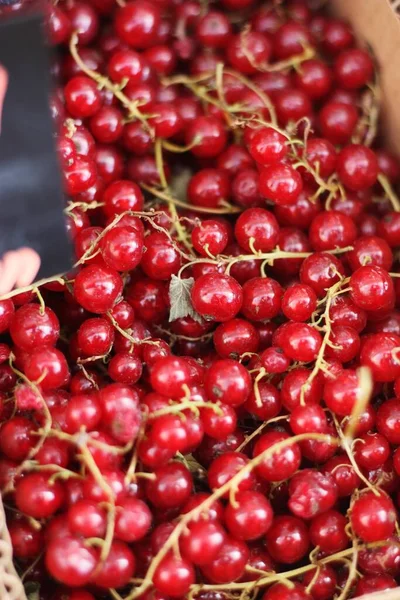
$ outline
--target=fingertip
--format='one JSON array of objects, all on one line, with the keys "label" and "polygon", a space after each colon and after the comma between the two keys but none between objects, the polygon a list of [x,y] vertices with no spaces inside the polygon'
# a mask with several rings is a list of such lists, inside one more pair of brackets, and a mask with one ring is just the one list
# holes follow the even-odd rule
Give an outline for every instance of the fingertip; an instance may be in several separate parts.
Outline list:
[{"label": "fingertip", "polygon": [[39,254],[34,250],[30,248],[22,248],[18,251],[23,263],[23,268],[18,275],[16,283],[18,287],[25,287],[31,284],[34,280],[38,272],[40,267],[41,261]]},{"label": "fingertip", "polygon": [[3,255],[2,262],[2,269],[0,275],[0,295],[10,292],[13,288],[16,282],[19,270],[20,270],[20,259],[17,251],[10,251]]}]

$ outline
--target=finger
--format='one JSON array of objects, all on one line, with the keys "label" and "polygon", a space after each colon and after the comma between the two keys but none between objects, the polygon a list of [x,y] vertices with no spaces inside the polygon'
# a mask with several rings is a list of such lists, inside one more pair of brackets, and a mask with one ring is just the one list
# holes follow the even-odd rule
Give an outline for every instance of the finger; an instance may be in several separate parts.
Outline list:
[{"label": "finger", "polygon": [[17,287],[22,287],[29,286],[34,280],[38,272],[40,267],[41,261],[40,257],[36,251],[30,248],[22,248],[17,250],[22,262],[22,267],[18,275],[16,282]]},{"label": "finger", "polygon": [[1,129],[1,125],[2,109],[5,96],[7,87],[8,79],[8,75],[6,70],[0,65],[0,131]]},{"label": "finger", "polygon": [[0,279],[0,295],[7,293],[12,290],[16,282],[19,272],[22,268],[22,264],[18,251],[12,251],[7,253],[3,256],[2,263],[2,269]]}]

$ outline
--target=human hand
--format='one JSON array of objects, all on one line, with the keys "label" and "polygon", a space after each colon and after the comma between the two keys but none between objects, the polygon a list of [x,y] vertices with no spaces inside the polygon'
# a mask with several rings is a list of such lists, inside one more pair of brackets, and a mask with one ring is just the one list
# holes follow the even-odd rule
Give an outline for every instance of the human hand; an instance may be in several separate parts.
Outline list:
[{"label": "human hand", "polygon": [[[36,277],[40,267],[40,257],[36,251],[30,248],[21,248],[17,250],[8,252],[0,259],[0,295],[10,292],[15,286],[20,287],[24,287],[30,285]],[[0,132],[1,128],[2,110],[8,82],[8,75],[6,70],[0,64]]]}]

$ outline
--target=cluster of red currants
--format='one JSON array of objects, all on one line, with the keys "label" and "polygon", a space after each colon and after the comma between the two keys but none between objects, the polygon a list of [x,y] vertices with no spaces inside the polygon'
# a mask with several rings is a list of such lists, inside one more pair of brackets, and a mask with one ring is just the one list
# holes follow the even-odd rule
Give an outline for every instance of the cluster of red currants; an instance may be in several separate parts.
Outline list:
[{"label": "cluster of red currants", "polygon": [[210,6],[196,0],[62,0],[49,9],[48,29],[51,42],[59,48],[53,71],[61,83],[51,102],[67,199],[66,214],[78,261],[69,275],[0,300],[0,480],[16,565],[27,587],[42,600],[152,600],[189,599],[340,600],[394,587],[400,579],[400,543],[397,511],[400,505],[400,345],[400,275],[395,251],[400,245],[399,160],[378,144],[379,95],[371,53],[357,46],[349,25],[313,9],[307,0],[260,4],[253,0],[223,0]]}]

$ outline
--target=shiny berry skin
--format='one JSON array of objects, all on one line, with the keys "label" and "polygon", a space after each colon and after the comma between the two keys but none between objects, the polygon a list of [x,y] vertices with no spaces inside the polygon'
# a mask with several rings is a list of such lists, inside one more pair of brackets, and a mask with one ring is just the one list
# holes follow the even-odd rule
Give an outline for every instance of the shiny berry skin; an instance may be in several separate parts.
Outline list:
[{"label": "shiny berry skin", "polygon": [[203,220],[200,224],[195,226],[192,232],[191,237],[193,246],[200,256],[207,256],[211,255],[215,256],[223,252],[228,243],[229,239],[227,229],[222,222],[211,220]]},{"label": "shiny berry skin", "polygon": [[176,108],[171,105],[163,103],[152,103],[152,116],[149,120],[149,124],[153,129],[156,136],[167,139],[176,135],[182,128],[183,123]]},{"label": "shiny berry skin", "polygon": [[279,347],[270,347],[263,351],[262,355],[260,357],[262,365],[268,373],[282,373],[286,372],[290,365],[291,361],[283,352],[283,350]]},{"label": "shiny berry skin", "polygon": [[289,500],[288,505],[292,513],[296,516],[303,519],[310,519],[330,509],[335,503],[338,496],[337,487],[333,478],[328,474],[323,474],[316,470],[310,469],[304,469],[293,476],[289,485]]},{"label": "shiny berry skin", "polygon": [[215,402],[219,401],[234,407],[240,406],[246,401],[250,393],[252,385],[250,376],[246,368],[240,363],[231,359],[223,359],[215,362],[207,371],[205,376],[204,385],[206,393],[209,399]]},{"label": "shiny berry skin", "polygon": [[40,382],[40,386],[42,390],[56,389],[63,386],[69,380],[69,367],[63,353],[55,348],[45,347],[36,350],[29,355],[24,366],[25,374],[31,382]]},{"label": "shiny berry skin", "polygon": [[64,493],[62,485],[56,481],[51,483],[47,475],[40,473],[30,473],[22,479],[18,481],[16,488],[16,505],[21,512],[37,519],[46,518],[54,514],[62,505],[64,498]]},{"label": "shiny berry skin", "polygon": [[167,314],[167,293],[164,282],[157,281],[147,278],[143,278],[132,284],[127,290],[126,298],[134,310],[137,317],[145,322],[158,322],[163,321]]},{"label": "shiny berry skin", "polygon": [[249,550],[246,544],[240,540],[228,537],[225,541],[221,549],[218,557],[213,561],[202,568],[203,572],[210,581],[214,583],[227,583],[232,582],[238,579],[243,575],[247,561],[249,557]]},{"label": "shiny berry skin", "polygon": [[155,480],[146,480],[146,495],[149,501],[156,507],[164,509],[178,507],[185,503],[189,499],[192,489],[192,480],[191,475],[187,468],[182,464],[177,462],[170,462],[170,463],[155,470]]},{"label": "shiny berry skin", "polygon": [[232,182],[231,191],[232,198],[235,203],[245,208],[263,207],[264,201],[260,194],[258,185],[259,179],[258,171],[252,168],[248,168],[240,171],[236,174]]},{"label": "shiny berry skin", "polygon": [[[125,482],[125,474],[116,468],[115,470],[102,470],[102,476],[109,487],[115,500],[118,504],[126,497],[127,493]],[[95,477],[88,475],[83,484],[82,494],[84,499],[90,500],[97,503],[106,502],[109,500],[109,496],[105,492],[105,491],[94,478]]]},{"label": "shiny berry skin", "polygon": [[52,346],[56,344],[59,335],[60,325],[57,317],[53,311],[46,306],[43,312],[39,304],[29,303],[19,308],[12,317],[10,324],[10,334],[15,345],[27,352],[30,352],[41,346]]},{"label": "shiny berry skin", "polygon": [[89,311],[99,314],[105,313],[113,307],[121,293],[123,285],[120,277],[116,271],[107,266],[95,265],[89,265],[81,270],[75,278],[74,289],[74,295],[79,304]]},{"label": "shiny berry skin", "polygon": [[[305,152],[305,157],[314,169],[318,169],[320,176],[324,178],[329,177],[334,172],[336,165],[336,150],[332,143],[323,138],[312,138],[307,141]],[[307,179],[307,172],[304,173],[304,178]]]},{"label": "shiny berry skin", "polygon": [[136,383],[140,379],[143,368],[141,360],[128,352],[119,352],[113,356],[108,365],[108,374],[113,381],[131,385]]},{"label": "shiny berry skin", "polygon": [[[279,450],[273,450],[257,466],[256,470],[260,477],[269,481],[279,481],[289,478],[299,468],[301,460],[301,453],[299,447],[296,443],[289,443]],[[254,447],[253,456],[257,457],[262,454],[268,454],[267,450],[280,442],[291,439],[289,435],[285,433],[276,431],[271,431],[262,435],[257,441]]]},{"label": "shiny berry skin", "polygon": [[282,163],[276,163],[266,168],[261,171],[259,183],[261,195],[279,205],[290,205],[296,202],[303,188],[303,183],[300,175],[292,166]]},{"label": "shiny berry skin", "polygon": [[101,143],[114,143],[119,139],[123,131],[123,115],[116,107],[103,107],[90,119],[90,129],[95,139]]},{"label": "shiny berry skin", "polygon": [[117,510],[115,528],[115,536],[122,541],[129,543],[135,542],[141,539],[146,535],[150,528],[152,520],[152,515],[150,510],[146,504],[141,499],[127,497],[129,498],[119,500]]},{"label": "shiny berry skin", "polygon": [[160,10],[158,6],[146,0],[134,0],[119,9],[116,15],[115,22],[116,33],[121,40],[130,46],[136,49],[144,49],[154,44],[155,36],[161,20]]},{"label": "shiny berry skin", "polygon": [[14,556],[20,559],[33,559],[40,554],[43,547],[43,531],[35,529],[27,519],[16,519],[8,523],[8,530],[10,535]]},{"label": "shiny berry skin", "polygon": [[110,58],[107,65],[108,74],[113,82],[117,83],[121,83],[125,80],[129,85],[127,91],[131,90],[131,86],[142,83],[143,69],[143,60],[141,55],[133,50],[123,49],[113,53]]},{"label": "shiny berry skin", "polygon": [[77,433],[83,425],[87,431],[94,431],[101,421],[102,413],[102,409],[99,401],[97,395],[90,393],[83,393],[81,394],[73,395],[68,402],[66,413],[66,421],[67,431],[70,433]]},{"label": "shiny berry skin", "polygon": [[272,508],[269,502],[261,493],[254,491],[242,491],[235,495],[235,506],[229,503],[225,510],[224,521],[229,531],[234,538],[244,540],[254,540],[260,537],[266,533],[271,525],[273,518],[273,513]]},{"label": "shiny berry skin", "polygon": [[244,319],[233,319],[218,326],[214,333],[213,340],[215,348],[221,358],[232,358],[237,359],[243,354],[247,352],[256,352],[259,345],[259,334],[256,328],[248,321]]},{"label": "shiny berry skin", "polygon": [[370,188],[376,181],[379,169],[377,160],[373,151],[367,147],[357,144],[352,144],[342,149],[338,155],[337,160],[337,170],[340,181],[349,189],[353,191],[360,191]]},{"label": "shiny berry skin", "polygon": [[276,583],[269,588],[266,593],[262,596],[262,600],[309,600],[311,597],[304,586],[298,582],[294,582],[293,587],[289,587],[283,583]]},{"label": "shiny berry skin", "polygon": [[356,48],[352,48],[344,51],[339,54],[335,61],[334,69],[335,77],[340,87],[351,90],[360,88],[366,85],[372,79],[374,71],[374,67],[372,59],[368,53],[364,50]]},{"label": "shiny berry skin", "polygon": [[299,54],[303,51],[305,46],[309,46],[311,43],[311,34],[308,29],[308,28],[301,24],[289,20],[279,28],[273,37],[274,48],[274,52],[277,58],[280,60],[286,59],[294,55]]},{"label": "shiny berry skin", "polygon": [[310,543],[307,527],[301,519],[287,515],[282,515],[275,518],[269,530],[266,535],[266,543],[267,549],[272,558],[279,563],[286,564],[291,564],[296,562],[302,558],[308,551]]},{"label": "shiny berry skin", "polygon": [[362,596],[367,594],[376,593],[398,587],[395,579],[389,575],[385,574],[381,575],[365,575],[358,580],[355,590],[356,596]]},{"label": "shiny berry skin", "polygon": [[82,75],[71,78],[65,87],[64,92],[65,100],[68,111],[75,117],[84,118],[94,115],[101,107],[101,100],[99,91],[96,83],[88,77]]},{"label": "shiny berry skin", "polygon": [[282,160],[286,157],[288,150],[287,139],[284,135],[272,128],[261,128],[256,130],[252,136],[248,148],[251,155],[258,164],[265,166]]},{"label": "shiny berry skin", "polygon": [[353,105],[330,100],[324,105],[319,114],[319,123],[321,132],[324,138],[325,138],[334,145],[347,143],[350,139],[356,126],[358,119],[358,111]]},{"label": "shiny berry skin", "polygon": [[317,297],[314,291],[310,286],[303,284],[294,284],[285,291],[282,298],[282,311],[287,318],[293,321],[300,322],[306,321],[310,319],[317,306]]},{"label": "shiny berry skin", "polygon": [[[232,40],[228,45],[226,50],[227,58],[233,68],[245,74],[252,74],[257,72],[261,66],[266,64],[271,54],[271,43],[268,37],[258,32],[248,31],[234,36]],[[249,54],[251,57],[251,62],[249,59]]]},{"label": "shiny berry skin", "polygon": [[361,436],[354,447],[357,464],[363,468],[370,470],[376,469],[383,465],[390,456],[390,447],[388,442],[385,437],[378,433],[368,433]]},{"label": "shiny berry skin", "polygon": [[315,216],[321,209],[320,203],[317,201],[312,203],[308,198],[309,192],[309,188],[305,187],[294,204],[281,206],[282,205],[275,205],[274,210],[275,215],[281,225],[290,226],[296,225],[298,227],[302,229],[307,229]]},{"label": "shiny berry skin", "polygon": [[128,226],[124,227],[118,227],[111,229],[105,233],[101,240],[100,244],[101,254],[105,262],[109,267],[118,271],[128,271],[132,270],[138,265],[142,258],[144,247],[144,242],[142,234],[133,228]]},{"label": "shiny berry skin", "polygon": [[341,248],[352,245],[357,236],[357,229],[352,219],[346,215],[335,211],[323,211],[316,216],[310,226],[309,235],[311,244],[314,250],[321,252],[337,248]]},{"label": "shiny berry skin", "polygon": [[351,369],[346,369],[337,375],[335,379],[326,382],[324,389],[323,396],[327,407],[339,416],[347,416],[351,414],[360,392],[360,385],[358,376],[356,371]]},{"label": "shiny berry skin", "polygon": [[25,459],[34,445],[34,437],[32,433],[35,429],[32,422],[27,418],[20,416],[15,416],[1,425],[0,448],[3,454],[9,459],[17,461],[21,461]]},{"label": "shiny berry skin", "polygon": [[117,215],[129,211],[142,211],[144,202],[142,193],[138,185],[131,181],[123,180],[117,180],[107,186],[103,193],[102,200],[105,204],[102,208],[106,216],[112,218]]},{"label": "shiny berry skin", "polygon": [[84,544],[84,540],[79,539],[71,536],[63,537],[51,539],[46,546],[46,552],[45,559],[46,567],[51,576],[65,585],[76,586],[83,586],[88,584],[97,565],[98,559],[98,555],[94,548],[88,547]]},{"label": "shiny berry skin", "polygon": [[109,321],[103,318],[95,318],[91,319],[87,319],[80,327],[77,334],[78,345],[85,356],[100,356],[108,353],[114,341],[114,329]]},{"label": "shiny berry skin", "polygon": [[0,332],[2,333],[8,329],[15,309],[12,300],[8,299],[9,300],[4,300],[0,301]]},{"label": "shiny berry skin", "polygon": [[254,389],[251,393],[245,405],[246,410],[251,414],[262,420],[268,420],[278,415],[281,409],[280,394],[275,386],[265,381],[260,381],[258,384],[259,399],[256,395]]},{"label": "shiny berry skin", "polygon": [[201,409],[201,419],[204,431],[207,436],[209,436],[215,440],[224,441],[236,430],[237,422],[237,416],[233,407],[225,404],[220,404],[218,413],[211,407],[206,407]]},{"label": "shiny berry skin", "polygon": [[257,277],[246,282],[243,287],[243,303],[241,311],[245,317],[251,321],[262,321],[273,318],[279,313],[281,305],[282,288],[278,282],[273,279],[266,277],[265,278]]},{"label": "shiny berry skin", "polygon": [[141,421],[141,415],[139,405],[139,398],[138,394],[134,388],[118,383],[114,383],[102,388],[99,392],[98,398],[102,409],[102,415],[103,423],[114,439],[121,444],[126,444],[135,439],[138,433]]},{"label": "shiny berry skin", "polygon": [[106,531],[107,517],[105,510],[99,507],[96,503],[86,500],[82,500],[77,502],[69,508],[68,515],[68,522],[71,533],[85,537],[104,537]]},{"label": "shiny berry skin", "polygon": [[386,573],[397,576],[399,568],[400,555],[396,536],[392,536],[384,545],[373,546],[360,550],[359,563],[360,570],[364,573],[370,575],[378,575]]},{"label": "shiny berry skin", "polygon": [[187,194],[190,204],[206,208],[217,208],[229,199],[230,191],[230,184],[228,174],[222,169],[207,168],[198,170],[191,178],[187,190]]},{"label": "shiny berry skin", "polygon": [[321,406],[317,405],[308,405],[307,404],[298,406],[291,412],[289,423],[294,434],[299,434],[311,432],[317,432],[324,433],[327,429],[327,421],[325,413]]},{"label": "shiny berry skin", "polygon": [[201,18],[197,24],[196,31],[196,36],[200,43],[211,48],[224,48],[231,35],[231,25],[227,17],[221,12],[215,10],[211,10]]},{"label": "shiny berry skin", "polygon": [[182,386],[190,382],[190,371],[188,363],[183,358],[174,356],[167,356],[159,359],[152,367],[150,380],[153,390],[168,397],[177,398],[183,397],[184,393]]},{"label": "shiny berry skin", "polygon": [[303,585],[311,587],[309,593],[314,600],[331,600],[335,592],[337,584],[337,578],[335,570],[330,566],[325,564],[318,570],[318,575],[315,569],[306,572],[302,580]]},{"label": "shiny berry skin", "polygon": [[70,195],[76,195],[85,192],[95,184],[97,175],[96,170],[96,165],[92,159],[87,159],[78,155],[73,163],[63,170],[63,182],[66,193]]},{"label": "shiny berry skin", "polygon": [[370,368],[375,381],[388,382],[393,381],[400,376],[400,365],[396,357],[396,349],[400,347],[400,336],[393,334],[381,333],[372,334],[366,338],[362,346],[360,357],[360,363]]},{"label": "shiny berry skin", "polygon": [[153,578],[153,583],[155,588],[159,593],[164,594],[162,597],[170,597],[175,598],[184,597],[189,590],[190,586],[195,583],[195,573],[192,563],[185,559],[177,557],[170,551],[161,561],[155,571]]},{"label": "shiny berry skin", "polygon": [[141,262],[142,269],[148,277],[158,280],[166,280],[170,278],[172,274],[176,274],[179,269],[181,263],[181,259],[179,254],[165,234],[160,232],[156,232],[149,235],[145,240],[144,253]]},{"label": "shiny berry skin", "polygon": [[330,343],[333,345],[326,348],[326,356],[332,359],[336,359],[341,363],[345,363],[350,361],[358,355],[360,348],[360,340],[359,336],[354,328],[346,326],[336,326],[336,325],[331,328]]},{"label": "shiny berry skin", "polygon": [[114,540],[111,545],[110,551],[107,557],[92,578],[93,583],[98,587],[107,589],[112,588],[119,588],[127,585],[130,580],[133,576],[135,571],[136,563],[135,557],[132,551],[126,543]]},{"label": "shiny berry skin", "polygon": [[[116,445],[114,438],[106,432],[98,431],[92,431],[89,435],[88,445],[90,453],[91,453],[95,462],[101,471],[109,471],[114,470],[120,467],[122,461],[120,455],[112,451],[112,447]],[[89,444],[91,439],[102,443],[101,447]]]},{"label": "shiny berry skin", "polygon": [[296,74],[296,82],[300,89],[301,89],[312,99],[322,98],[329,92],[332,84],[332,73],[328,66],[320,60],[312,59],[303,62],[301,68],[300,72]]},{"label": "shiny berry skin", "polygon": [[317,404],[320,402],[322,394],[322,382],[321,378],[317,376],[309,383],[309,379],[311,371],[303,367],[298,367],[285,374],[281,390],[281,400],[283,405],[287,410],[292,411],[301,404],[301,390],[304,385],[304,400],[305,404]]},{"label": "shiny berry skin", "polygon": [[314,545],[319,547],[324,553],[333,554],[342,550],[348,546],[350,541],[346,533],[346,528],[347,522],[346,517],[336,510],[327,510],[327,511],[314,517],[311,522],[309,531],[311,541]]},{"label": "shiny berry skin", "polygon": [[214,116],[200,116],[193,121],[188,127],[185,133],[185,138],[186,144],[190,145],[196,142],[191,149],[191,153],[195,156],[201,158],[211,158],[217,156],[225,147],[227,139],[227,135],[222,122]]},{"label": "shiny berry skin", "polygon": [[161,448],[165,448],[173,452],[182,451],[187,444],[188,440],[186,421],[178,415],[168,414],[159,416],[152,421],[151,434],[151,440]]},{"label": "shiny berry skin", "polygon": [[180,549],[184,558],[199,566],[208,564],[217,558],[226,539],[226,533],[222,526],[215,520],[200,520],[189,524],[186,532],[183,533],[180,539]]},{"label": "shiny berry skin", "polygon": [[290,123],[299,121],[305,118],[312,118],[312,108],[310,100],[307,94],[302,90],[298,88],[288,88],[277,93],[275,101],[277,116],[279,121],[283,126],[287,126]]},{"label": "shiny berry skin", "polygon": [[224,322],[234,318],[241,308],[243,296],[242,288],[232,276],[215,273],[203,275],[196,279],[191,292],[191,298],[194,309],[203,317],[207,320],[212,320]]},{"label": "shiny berry skin", "polygon": [[327,289],[331,287],[340,280],[338,273],[344,276],[344,271],[342,263],[333,255],[326,253],[315,253],[304,259],[300,271],[300,279],[301,283],[307,284],[314,289],[318,297],[324,297]]},{"label": "shiny berry skin", "polygon": [[388,243],[391,248],[397,247],[400,242],[400,225],[399,216],[397,212],[387,212],[380,221],[377,226],[379,235]]},{"label": "shiny berry skin", "polygon": [[285,327],[284,333],[282,333],[280,344],[286,356],[294,360],[302,362],[308,362],[315,359],[317,356],[322,343],[322,339],[320,333],[311,326],[307,324],[293,322],[289,322]]},{"label": "shiny berry skin", "polygon": [[350,296],[353,301],[358,307],[368,311],[386,310],[392,308],[394,303],[394,288],[392,280],[388,273],[380,267],[366,265],[358,269],[351,275],[350,282]]},{"label": "shiny berry skin", "polygon": [[389,497],[382,492],[377,496],[371,491],[367,491],[354,501],[351,507],[350,518],[351,524],[354,532],[362,541],[366,543],[385,540],[393,534],[395,528],[396,516],[396,512],[393,504]]},{"label": "shiny berry skin", "polygon": [[386,438],[389,443],[398,445],[400,442],[400,401],[396,398],[387,400],[378,408],[376,425],[378,432]]},{"label": "shiny berry skin", "polygon": [[347,258],[352,270],[354,271],[367,264],[381,267],[387,271],[389,271],[392,265],[393,259],[393,255],[390,246],[383,238],[375,236],[362,236],[352,242],[353,249],[347,254]]},{"label": "shiny berry skin", "polygon": [[[240,471],[247,465],[249,461],[248,457],[240,452],[234,452],[228,451],[215,458],[211,464],[208,471],[208,484],[210,489],[213,490],[217,489],[223,486],[233,478]],[[254,488],[256,480],[254,474],[250,472],[243,475],[237,487],[239,491],[249,490]]]},{"label": "shiny berry skin", "polygon": [[360,484],[360,480],[358,476],[355,472],[349,458],[343,455],[339,455],[332,458],[323,466],[322,471],[330,473],[336,482],[339,497],[346,497],[351,495]]},{"label": "shiny berry skin", "polygon": [[279,226],[273,213],[261,208],[249,208],[240,215],[235,224],[235,236],[238,243],[246,252],[251,253],[255,250],[263,252],[268,252],[275,248],[278,240]]}]

